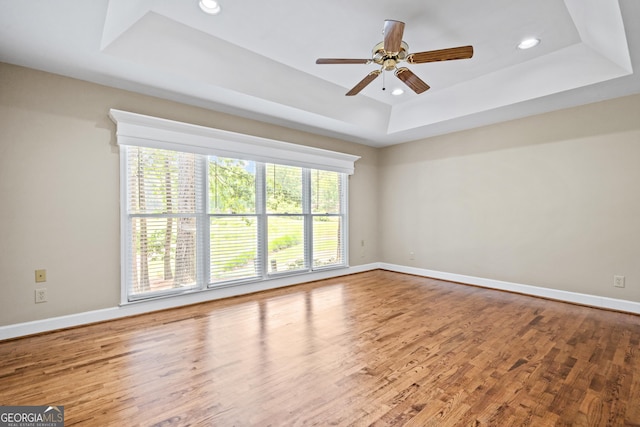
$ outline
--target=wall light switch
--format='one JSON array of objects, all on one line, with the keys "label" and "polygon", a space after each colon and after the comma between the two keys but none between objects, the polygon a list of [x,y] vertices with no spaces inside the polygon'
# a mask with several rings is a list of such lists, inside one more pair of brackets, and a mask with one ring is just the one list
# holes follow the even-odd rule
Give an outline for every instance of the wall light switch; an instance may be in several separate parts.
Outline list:
[{"label": "wall light switch", "polygon": [[42,282],[46,282],[46,270],[44,269],[38,269],[40,270],[35,270],[35,282],[38,283]]}]

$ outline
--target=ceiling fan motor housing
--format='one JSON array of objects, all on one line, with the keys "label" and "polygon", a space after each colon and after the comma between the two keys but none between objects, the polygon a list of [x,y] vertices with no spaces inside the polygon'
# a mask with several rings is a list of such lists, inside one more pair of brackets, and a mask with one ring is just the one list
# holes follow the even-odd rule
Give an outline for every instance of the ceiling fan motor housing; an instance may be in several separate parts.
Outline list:
[{"label": "ceiling fan motor housing", "polygon": [[373,62],[377,64],[382,66],[384,70],[389,71],[395,69],[398,62],[404,61],[406,59],[409,48],[408,44],[404,40],[401,44],[400,51],[398,52],[388,52],[384,50],[384,42],[377,43],[372,50],[372,58]]}]

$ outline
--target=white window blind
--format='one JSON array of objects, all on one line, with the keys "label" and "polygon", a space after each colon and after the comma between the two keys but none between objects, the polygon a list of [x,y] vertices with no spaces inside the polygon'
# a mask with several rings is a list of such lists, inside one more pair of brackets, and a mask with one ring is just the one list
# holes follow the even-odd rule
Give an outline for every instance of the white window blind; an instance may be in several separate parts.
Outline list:
[{"label": "white window blind", "polygon": [[342,241],[345,224],[343,223],[344,217],[341,213],[345,210],[346,200],[344,199],[345,193],[342,187],[344,183],[339,173],[320,170],[311,170],[310,177],[312,224],[313,246],[313,268],[345,262],[345,247]]},{"label": "white window blind", "polygon": [[161,293],[178,289],[189,289],[195,287],[197,283],[196,271],[198,254],[196,237],[198,233],[197,216],[197,183],[201,181],[197,159],[195,154],[139,147],[127,147],[123,152],[126,161],[127,179],[127,220],[125,226],[127,231],[128,259],[126,265],[130,279],[128,286],[128,294],[142,296],[153,293]]},{"label": "white window blind", "polygon": [[233,280],[241,280],[261,277],[262,266],[261,247],[257,206],[256,190],[258,183],[256,179],[257,162],[211,156],[208,160],[208,167],[210,247],[210,283],[217,283]]}]

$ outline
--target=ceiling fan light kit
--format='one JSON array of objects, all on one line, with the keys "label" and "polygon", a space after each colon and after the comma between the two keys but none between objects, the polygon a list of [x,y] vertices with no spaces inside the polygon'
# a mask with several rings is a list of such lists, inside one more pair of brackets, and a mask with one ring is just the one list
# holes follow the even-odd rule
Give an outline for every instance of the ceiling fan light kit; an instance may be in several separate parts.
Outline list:
[{"label": "ceiling fan light kit", "polygon": [[371,59],[318,58],[315,64],[368,64],[375,63],[381,68],[370,73],[346,93],[346,97],[356,95],[374,80],[384,71],[393,71],[398,78],[417,94],[421,94],[431,87],[406,67],[398,67],[399,62],[406,62],[410,64],[418,64],[432,62],[472,58],[473,54],[473,46],[465,46],[414,53],[409,53],[409,45],[402,40],[405,24],[404,22],[393,20],[385,20],[384,27],[384,40],[373,47]]}]

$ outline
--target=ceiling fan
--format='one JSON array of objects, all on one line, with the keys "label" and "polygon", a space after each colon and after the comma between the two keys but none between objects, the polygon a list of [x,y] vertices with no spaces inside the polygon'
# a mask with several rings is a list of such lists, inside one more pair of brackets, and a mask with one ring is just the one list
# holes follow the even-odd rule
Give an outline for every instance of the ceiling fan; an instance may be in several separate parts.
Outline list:
[{"label": "ceiling fan", "polygon": [[385,20],[384,27],[384,40],[373,47],[371,59],[318,58],[315,64],[366,64],[375,63],[381,66],[381,69],[372,71],[349,91],[346,96],[356,95],[374,80],[384,71],[395,70],[395,75],[418,95],[431,88],[426,83],[406,67],[396,67],[401,62],[413,64],[472,58],[473,54],[473,46],[465,46],[436,50],[414,53],[408,53],[409,48],[407,43],[402,40],[405,24],[404,22],[393,20]]}]

